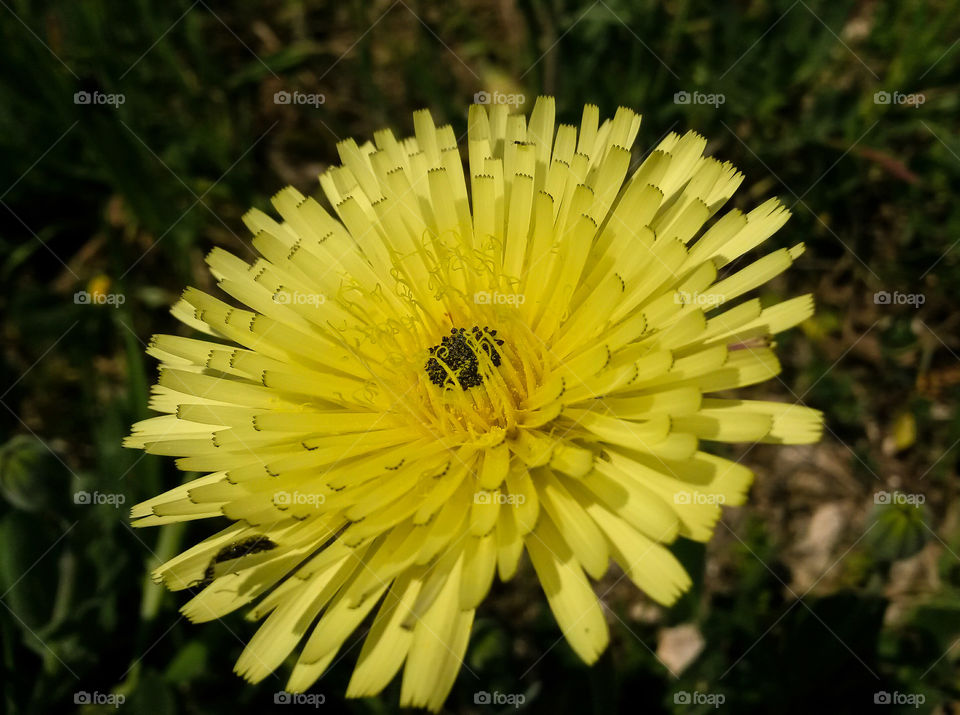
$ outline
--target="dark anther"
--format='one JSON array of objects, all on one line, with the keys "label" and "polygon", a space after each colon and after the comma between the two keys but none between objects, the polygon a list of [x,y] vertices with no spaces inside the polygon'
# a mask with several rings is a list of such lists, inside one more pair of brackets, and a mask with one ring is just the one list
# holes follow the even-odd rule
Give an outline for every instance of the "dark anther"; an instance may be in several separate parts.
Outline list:
[{"label": "dark anther", "polygon": [[440,387],[451,386],[455,383],[448,375],[447,368],[456,376],[456,382],[464,390],[481,385],[484,380],[479,372],[479,360],[471,343],[485,352],[495,367],[501,365],[501,356],[496,347],[503,345],[504,341],[496,337],[498,331],[485,327],[472,326],[469,337],[464,328],[451,328],[450,335],[443,337],[440,344],[430,348],[430,358],[426,361],[425,370],[431,382]]}]

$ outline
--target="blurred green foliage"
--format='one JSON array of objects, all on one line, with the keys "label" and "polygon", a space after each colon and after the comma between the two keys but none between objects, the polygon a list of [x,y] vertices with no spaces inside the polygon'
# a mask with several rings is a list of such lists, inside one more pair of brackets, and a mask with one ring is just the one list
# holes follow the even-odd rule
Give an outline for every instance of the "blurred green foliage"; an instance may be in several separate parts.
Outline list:
[{"label": "blurred green foliage", "polygon": [[[127,507],[181,481],[171,462],[120,448],[130,422],[144,418],[154,367],[142,352],[150,333],[177,330],[166,308],[185,285],[210,285],[201,258],[214,245],[250,255],[240,215],[288,183],[315,194],[317,172],[336,159],[335,143],[388,125],[411,132],[410,112],[425,105],[463,134],[467,107],[478,90],[556,94],[560,119],[576,124],[583,103],[596,102],[605,116],[624,104],[644,112],[639,148],[647,152],[665,132],[696,129],[710,138],[709,152],[735,162],[749,177],[734,204],[749,207],[778,194],[796,215],[772,244],[808,243],[808,252],[789,275],[768,288],[772,295],[814,291],[820,313],[780,343],[785,373],[768,394],[797,398],[828,413],[825,443],[799,453],[820,488],[810,499],[780,474],[775,449],[731,451],[759,472],[755,504],[728,514],[713,545],[677,544],[696,585],[671,611],[658,611],[614,579],[600,587],[611,614],[613,645],[593,669],[585,668],[563,642],[528,570],[514,583],[497,586],[476,624],[466,664],[447,705],[451,712],[485,712],[472,697],[479,690],[526,694],[526,709],[536,712],[711,712],[712,704],[684,705],[678,693],[722,694],[731,712],[864,712],[878,692],[923,694],[922,711],[959,706],[956,640],[960,632],[960,539],[956,508],[958,350],[955,287],[960,284],[959,130],[960,1],[717,2],[640,0],[494,2],[194,3],[7,0],[0,9],[0,269],[2,312],[0,499],[0,625],[3,710],[13,713],[114,710],[77,704],[77,692],[124,695],[128,711],[158,713],[259,712],[270,708],[284,674],[252,688],[230,673],[252,629],[240,616],[192,627],[176,611],[186,598],[165,593],[146,576],[154,565],[215,529],[202,522],[135,533],[126,519]],[[797,526],[826,502],[854,505],[850,527],[818,570],[812,592],[795,592]],[[343,702],[352,652],[316,686],[336,712],[385,713],[396,709],[398,683],[376,700]],[[676,678],[655,654],[665,627],[693,623],[706,647]],[[916,443],[889,449],[891,423],[906,410],[916,421]],[[873,504],[880,489],[927,494],[923,508]],[[77,304],[73,294],[93,286],[123,298],[122,306]],[[323,93],[323,105],[277,105],[275,91]],[[923,306],[876,303],[877,291],[924,295]],[[719,106],[674,101],[677,92],[724,95]],[[924,95],[921,106],[876,100],[878,92]],[[76,92],[123,96],[116,104],[77,104]],[[903,575],[924,568],[922,584]]]}]

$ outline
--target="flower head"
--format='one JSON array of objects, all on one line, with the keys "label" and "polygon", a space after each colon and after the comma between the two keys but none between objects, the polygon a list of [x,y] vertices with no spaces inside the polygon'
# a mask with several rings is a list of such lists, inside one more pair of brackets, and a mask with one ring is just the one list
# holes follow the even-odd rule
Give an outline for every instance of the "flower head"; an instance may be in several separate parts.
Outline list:
[{"label": "flower head", "polygon": [[741,504],[753,476],[746,467],[701,450],[702,441],[806,443],[819,439],[822,415],[803,406],[717,396],[778,375],[772,337],[813,314],[809,295],[766,306],[747,294],[792,265],[803,245],[776,250],[735,269],[729,265],[781,228],[789,213],[775,200],[712,220],[743,179],[732,165],[703,156],[706,141],[695,133],[671,134],[631,173],[631,151],[641,117],[624,107],[601,125],[597,106],[586,106],[580,127],[555,124],[554,99],[540,97],[528,119],[499,105],[470,107],[466,177],[453,129],[435,126],[428,110],[414,113],[415,137],[399,141],[386,129],[362,146],[349,139],[337,145],[343,163],[319,177],[332,210],[288,187],[272,199],[282,223],[255,209],[244,216],[261,257],[251,263],[214,248],[206,262],[231,302],[188,288],[172,313],[206,337],[155,336],[148,351],[162,363],[150,406],[164,415],[136,424],[126,445],[177,458],[180,469],[205,474],[133,508],[138,527],[225,516],[232,524],[157,569],[156,577],[170,588],[198,590],[182,610],[193,621],[211,620],[253,603],[251,618],[265,620],[238,660],[236,672],[256,683],[299,648],[287,690],[305,691],[322,675],[355,629],[375,611],[347,695],[376,695],[402,669],[401,704],[440,709],[460,669],[475,613],[496,575],[509,581],[526,551],[567,642],[586,663],[593,663],[608,643],[608,626],[589,580],[603,577],[612,559],[652,600],[670,605],[691,582],[666,545],[680,537],[709,540],[722,504]]}]

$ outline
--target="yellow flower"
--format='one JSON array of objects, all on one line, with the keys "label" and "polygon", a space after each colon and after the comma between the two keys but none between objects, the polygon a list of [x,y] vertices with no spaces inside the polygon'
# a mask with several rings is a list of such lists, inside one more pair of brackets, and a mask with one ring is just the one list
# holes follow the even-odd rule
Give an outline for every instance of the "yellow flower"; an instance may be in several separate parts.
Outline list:
[{"label": "yellow flower", "polygon": [[101,305],[105,303],[107,298],[108,292],[111,286],[111,282],[109,277],[103,274],[99,274],[88,282],[87,288],[93,304]]},{"label": "yellow flower", "polygon": [[289,187],[272,199],[282,223],[255,209],[244,217],[261,258],[250,264],[218,248],[207,257],[212,272],[233,303],[188,288],[172,313],[210,339],[156,335],[148,351],[162,362],[150,407],[165,414],[136,424],[126,445],[177,458],[178,467],[205,475],[133,508],[138,527],[225,516],[233,524],[157,569],[156,578],[172,589],[202,589],[182,609],[192,621],[212,620],[256,601],[250,617],[266,619],[237,662],[236,672],[256,683],[277,668],[305,638],[286,688],[304,692],[322,675],[352,632],[377,608],[348,689],[348,697],[376,695],[403,667],[401,705],[440,709],[460,669],[475,612],[495,577],[511,580],[526,551],[569,646],[588,664],[608,645],[608,626],[589,580],[603,577],[612,559],[652,600],[670,605],[691,581],[667,547],[677,536],[708,541],[722,504],[742,504],[753,474],[746,467],[700,450],[701,441],[803,443],[820,438],[822,414],[803,406],[717,397],[713,394],[769,379],[780,371],[770,338],[813,314],[809,294],[766,307],[745,295],[788,268],[803,248],[778,249],[736,270],[727,266],[781,228],[789,213],[774,199],[745,214],[735,209],[710,222],[743,179],[733,166],[702,155],[706,140],[694,133],[667,136],[631,175],[628,168],[641,117],[624,107],[601,125],[597,106],[585,106],[580,127],[556,124],[553,98],[539,98],[529,118],[498,105],[470,107],[467,181],[453,129],[436,126],[427,110],[414,113],[415,137],[399,141],[386,129],[361,146],[351,139],[337,145],[343,163],[319,177],[334,213]]}]

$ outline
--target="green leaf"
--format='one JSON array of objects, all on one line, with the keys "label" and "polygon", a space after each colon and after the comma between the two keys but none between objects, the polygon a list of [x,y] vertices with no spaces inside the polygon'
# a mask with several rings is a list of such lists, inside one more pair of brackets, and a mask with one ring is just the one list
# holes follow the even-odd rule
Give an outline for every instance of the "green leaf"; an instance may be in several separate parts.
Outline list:
[{"label": "green leaf", "polygon": [[208,650],[207,645],[200,641],[194,640],[187,643],[174,657],[167,667],[164,676],[168,682],[176,684],[187,683],[205,674],[208,660]]},{"label": "green leaf", "polygon": [[42,441],[31,436],[17,435],[0,448],[0,494],[15,508],[30,512],[37,512],[55,505],[64,506],[67,492],[69,473],[65,467]]},{"label": "green leaf", "polygon": [[[924,504],[898,503],[877,504],[872,515],[866,541],[879,560],[890,561],[906,558],[920,551],[927,542],[929,533],[929,516]],[[893,497],[886,493],[882,493],[893,499],[900,493],[894,493]]]}]

